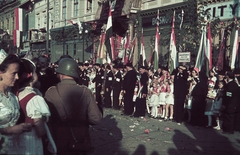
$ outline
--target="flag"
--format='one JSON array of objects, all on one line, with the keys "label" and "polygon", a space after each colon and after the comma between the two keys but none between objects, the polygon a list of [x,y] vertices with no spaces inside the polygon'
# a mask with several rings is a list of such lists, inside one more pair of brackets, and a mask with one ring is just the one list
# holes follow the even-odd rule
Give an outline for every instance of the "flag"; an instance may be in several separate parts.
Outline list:
[{"label": "flag", "polygon": [[117,39],[116,52],[117,57],[120,53],[120,50],[121,46],[122,38],[121,36],[117,36]]},{"label": "flag", "polygon": [[170,73],[172,73],[172,72],[177,66],[177,55],[176,44],[175,33],[174,29],[175,15],[175,10],[174,10],[172,22],[172,28],[170,42],[170,52],[169,56],[170,54],[168,65],[169,70],[170,68]]},{"label": "flag", "polygon": [[238,39],[238,28],[237,21],[235,21],[231,34],[230,43],[231,60],[231,64],[230,65],[231,69],[235,69],[236,55],[237,57],[238,49],[239,42]]},{"label": "flag", "polygon": [[204,59],[205,43],[204,43],[206,39],[206,26],[202,26],[202,33],[200,43],[198,52],[195,64],[195,68],[198,68],[199,70],[200,72],[201,70]]},{"label": "flag", "polygon": [[21,8],[16,8],[14,9],[15,23],[15,28],[13,32],[13,39],[14,47],[15,45],[18,49],[21,45],[22,41],[23,24],[23,9]]},{"label": "flag", "polygon": [[148,66],[146,59],[146,56],[144,46],[144,38],[143,33],[143,29],[142,27],[141,41],[141,49],[140,54],[139,65],[142,66]]},{"label": "flag", "polygon": [[[107,23],[106,32],[105,43],[107,51],[108,55],[109,53],[110,59],[111,61],[115,60],[114,47],[114,40],[113,36],[112,23],[112,17],[111,8],[111,4],[109,4],[109,13]],[[111,3],[110,0],[109,3]]]},{"label": "flag", "polygon": [[158,46],[160,38],[159,29],[160,20],[159,15],[159,9],[158,11],[156,21],[156,29],[155,40],[155,44],[154,59],[154,69],[157,70],[158,68],[159,58],[158,57],[159,53],[158,50]]},{"label": "flag", "polygon": [[153,65],[154,55],[155,52],[153,51],[148,61],[148,67],[151,67]]},{"label": "flag", "polygon": [[212,67],[212,43],[211,28],[211,24],[209,21],[208,25],[207,32],[208,35],[206,45],[205,57],[206,67],[206,74],[208,75],[210,69],[211,71]]},{"label": "flag", "polygon": [[132,41],[130,45],[129,50],[130,50],[128,56],[128,62],[132,62],[134,51],[136,43],[136,37],[137,39],[136,34]]},{"label": "flag", "polygon": [[219,51],[218,57],[216,65],[216,69],[217,67],[219,71],[223,70],[224,62],[224,53],[226,40],[225,37],[225,30],[222,26],[221,31],[221,35],[220,33],[221,37],[221,39],[220,37],[221,41]]},{"label": "flag", "polygon": [[130,37],[128,33],[126,37],[125,35],[124,51],[123,63],[125,66],[128,61],[128,55],[127,57],[128,54],[127,53],[129,48],[130,42]]}]

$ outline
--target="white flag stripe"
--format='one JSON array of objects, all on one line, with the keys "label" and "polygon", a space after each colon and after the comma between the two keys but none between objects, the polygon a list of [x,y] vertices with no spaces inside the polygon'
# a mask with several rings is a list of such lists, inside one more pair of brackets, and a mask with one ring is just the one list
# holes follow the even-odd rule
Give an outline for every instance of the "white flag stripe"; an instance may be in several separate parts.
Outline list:
[{"label": "white flag stripe", "polygon": [[234,69],[235,68],[236,54],[237,56],[238,46],[238,42],[239,44],[238,39],[238,29],[236,29],[235,32],[234,41],[232,50],[232,54],[231,65],[230,64],[231,69]]}]

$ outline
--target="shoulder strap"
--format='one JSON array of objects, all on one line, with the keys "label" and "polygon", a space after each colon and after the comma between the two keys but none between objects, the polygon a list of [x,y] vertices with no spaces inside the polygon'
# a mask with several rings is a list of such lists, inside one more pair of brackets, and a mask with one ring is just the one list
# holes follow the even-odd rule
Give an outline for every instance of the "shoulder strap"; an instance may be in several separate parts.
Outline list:
[{"label": "shoulder strap", "polygon": [[27,123],[33,123],[33,119],[31,119],[31,118],[27,116],[26,107],[27,103],[35,96],[37,95],[35,93],[31,93],[29,94],[23,98],[19,101],[21,109],[23,113],[23,116],[21,117],[24,117],[24,122]]}]

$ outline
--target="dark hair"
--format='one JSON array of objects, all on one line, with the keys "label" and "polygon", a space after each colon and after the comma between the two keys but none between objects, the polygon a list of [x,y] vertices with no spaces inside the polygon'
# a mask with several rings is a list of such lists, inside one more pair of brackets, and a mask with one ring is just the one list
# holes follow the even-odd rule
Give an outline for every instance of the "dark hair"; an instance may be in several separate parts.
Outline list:
[{"label": "dark hair", "polygon": [[31,61],[26,59],[21,59],[19,71],[18,76],[19,74],[19,78],[18,83],[20,88],[21,87],[29,83],[33,80],[33,77],[31,76],[26,76],[29,74],[34,72],[36,68],[35,67],[33,62],[29,62]]},{"label": "dark hair", "polygon": [[0,71],[2,72],[6,72],[7,69],[10,64],[12,64],[16,63],[20,64],[20,59],[14,54],[9,54],[0,65]]},{"label": "dark hair", "polygon": [[234,79],[235,77],[233,72],[232,71],[228,71],[227,74],[227,75],[230,79]]}]

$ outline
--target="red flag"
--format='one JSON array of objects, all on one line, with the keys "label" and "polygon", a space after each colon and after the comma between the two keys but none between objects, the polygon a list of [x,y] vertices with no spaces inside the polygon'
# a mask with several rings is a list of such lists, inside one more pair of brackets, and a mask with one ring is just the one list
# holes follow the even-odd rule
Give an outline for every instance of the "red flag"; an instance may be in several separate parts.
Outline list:
[{"label": "red flag", "polygon": [[207,34],[208,32],[207,45],[205,53],[206,52],[205,54],[206,58],[206,61],[208,65],[208,69],[211,70],[212,68],[212,43],[211,28],[211,24],[209,21],[208,26],[208,30]]},{"label": "red flag", "polygon": [[219,71],[223,70],[224,62],[224,53],[226,40],[225,37],[225,30],[222,26],[221,31],[221,35],[220,33],[221,37],[221,41],[220,48],[217,61],[216,67],[217,67]]},{"label": "red flag", "polygon": [[158,46],[160,38],[159,29],[160,20],[159,15],[159,9],[158,12],[156,20],[156,27],[155,42],[155,50],[154,54],[155,52],[154,57],[154,69],[157,70],[158,68],[159,58],[158,57],[159,53],[158,50]]},{"label": "red flag", "polygon": [[106,33],[105,43],[107,50],[108,53],[110,57],[111,61],[115,60],[114,45],[113,31],[112,28],[112,18],[111,7],[111,3],[109,0],[110,5],[109,3],[109,12],[107,24]]}]

